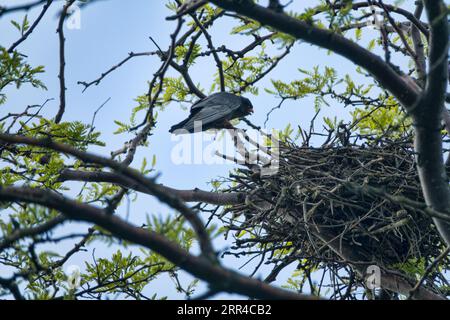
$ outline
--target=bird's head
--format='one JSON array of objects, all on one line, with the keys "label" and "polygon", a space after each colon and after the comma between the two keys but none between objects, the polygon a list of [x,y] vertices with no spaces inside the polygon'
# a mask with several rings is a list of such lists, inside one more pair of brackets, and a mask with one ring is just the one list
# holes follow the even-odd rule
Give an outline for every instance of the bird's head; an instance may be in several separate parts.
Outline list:
[{"label": "bird's head", "polygon": [[250,114],[254,112],[253,106],[250,100],[244,97],[242,97],[242,107],[243,111],[247,114]]}]

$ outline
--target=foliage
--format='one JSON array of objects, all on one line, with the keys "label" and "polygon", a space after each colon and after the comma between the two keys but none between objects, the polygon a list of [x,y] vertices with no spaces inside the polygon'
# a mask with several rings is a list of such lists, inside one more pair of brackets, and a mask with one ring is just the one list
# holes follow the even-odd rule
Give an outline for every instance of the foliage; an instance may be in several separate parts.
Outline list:
[{"label": "foliage", "polygon": [[[120,170],[81,160],[47,148],[0,142],[0,189],[12,186],[46,190],[75,199],[77,204],[101,208],[103,213],[128,221],[133,201],[156,193],[133,181],[131,185],[98,180],[64,178],[65,173],[73,171],[84,174],[117,173],[123,179],[126,168],[137,168],[133,172],[153,183],[157,180],[160,163],[158,153],[148,138],[154,135],[160,113],[183,109],[204,96],[222,90],[246,96],[269,95],[278,100],[279,105],[267,113],[267,118],[287,100],[302,101],[312,98],[315,113],[308,130],[295,125],[297,113],[292,114],[282,130],[264,136],[266,149],[274,147],[273,138],[281,144],[280,173],[274,177],[262,178],[255,166],[247,164],[232,171],[229,178],[213,178],[209,183],[215,194],[238,191],[245,195],[245,203],[216,206],[199,203],[191,209],[210,217],[205,228],[205,235],[212,239],[224,235],[230,246],[220,253],[238,258],[260,259],[253,274],[264,264],[273,266],[271,276],[276,277],[285,267],[295,262],[297,266],[283,287],[289,290],[336,298],[365,298],[363,279],[356,277],[351,261],[343,261],[329,244],[337,238],[360,254],[358,258],[417,280],[424,276],[428,287],[444,295],[450,292],[447,285],[448,257],[442,260],[433,274],[425,271],[444,246],[424,207],[411,207],[409,200],[424,203],[414,161],[411,139],[412,123],[398,101],[358,66],[343,73],[330,65],[293,66],[293,80],[271,74],[294,49],[305,45],[293,37],[250,18],[206,4],[185,16],[165,48],[154,40],[156,51],[130,55],[91,83],[79,82],[86,90],[93,85],[100,85],[104,78],[136,56],[158,56],[162,65],[148,78],[147,90],[131,101],[129,119],[115,119],[117,140],[122,139],[123,146],[110,152],[110,159],[121,162]],[[185,284],[179,266],[151,250],[135,247],[115,234],[96,225],[86,226],[63,220],[60,212],[43,206],[15,201],[0,203],[0,267],[5,266],[13,276],[0,275],[0,297],[10,298],[16,286],[26,299],[165,299],[154,285],[157,279],[170,279],[176,291],[191,299],[197,292],[198,279]],[[384,16],[385,30],[368,29],[372,16],[370,6],[355,10],[351,0],[335,1],[317,0],[314,6],[292,11],[288,0],[284,12],[303,24],[345,36],[384,58],[394,70],[421,88],[415,58],[409,55],[408,48],[413,46],[409,20],[400,14],[394,16],[397,24],[392,26]],[[82,152],[92,152],[118,146],[108,142],[94,126],[95,115],[81,119],[59,121],[43,108],[46,103],[0,114],[0,132],[68,145]],[[190,216],[181,214],[180,204],[172,205],[160,215],[151,209],[142,216],[132,218],[139,222],[140,232],[159,236],[196,258],[200,244]],[[7,95],[21,94],[25,84],[39,90],[48,90],[41,77],[46,71],[43,65],[31,66],[29,57],[15,49],[10,51],[3,42],[0,46],[0,106],[6,110]],[[10,21],[18,38],[24,40],[32,25],[27,14],[22,19]],[[337,115],[322,116],[322,110],[333,107],[348,108],[349,123]],[[209,64],[216,67],[209,78],[198,79],[194,71]],[[72,274],[66,272],[70,259],[76,256],[86,262]],[[75,107],[63,99],[64,87],[48,94],[59,98],[59,106]],[[166,1],[166,8],[174,15],[186,1]],[[334,238],[324,242],[323,233],[334,230]],[[135,156],[137,149],[145,151],[145,156],[137,163]],[[229,34],[222,39],[218,32],[225,26]],[[393,3],[411,9],[411,5],[400,0]],[[422,34],[423,48],[428,51],[427,37]],[[241,48],[236,48],[234,39],[246,42]],[[320,132],[315,132],[315,119],[322,127]],[[333,284],[322,281],[327,273]],[[317,226],[329,228],[317,234]],[[397,27],[407,30],[399,35]],[[65,85],[60,72],[60,86]],[[324,144],[314,145],[320,138]]]},{"label": "foliage", "polygon": [[37,75],[44,72],[44,66],[33,67],[26,63],[23,56],[19,52],[15,51],[9,53],[7,49],[0,46],[0,105],[6,102],[6,95],[4,91],[7,86],[11,84],[15,85],[16,89],[20,89],[21,85],[28,83],[37,88],[46,89],[46,88],[43,82],[36,78]]}]

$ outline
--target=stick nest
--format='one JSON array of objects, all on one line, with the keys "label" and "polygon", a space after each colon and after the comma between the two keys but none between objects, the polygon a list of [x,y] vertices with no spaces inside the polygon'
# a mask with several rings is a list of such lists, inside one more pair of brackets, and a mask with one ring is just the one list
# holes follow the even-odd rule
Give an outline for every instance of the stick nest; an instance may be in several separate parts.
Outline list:
[{"label": "stick nest", "polygon": [[397,269],[409,264],[428,265],[445,247],[429,215],[423,211],[425,207],[409,202],[424,203],[415,163],[412,143],[409,139],[404,141],[380,141],[348,146],[301,147],[290,143],[283,143],[280,149],[280,166],[277,174],[263,178],[252,170],[242,169],[231,175],[235,185],[231,190],[247,193],[246,204],[230,207],[226,212],[232,212],[232,217],[226,221],[236,237],[235,245],[229,253],[236,255],[259,255],[278,265],[294,261],[301,261],[317,269],[320,264],[325,265],[332,263],[344,266],[350,265],[330,247],[321,235],[331,235],[334,243],[343,244],[358,252],[359,262],[377,265],[384,268]]}]

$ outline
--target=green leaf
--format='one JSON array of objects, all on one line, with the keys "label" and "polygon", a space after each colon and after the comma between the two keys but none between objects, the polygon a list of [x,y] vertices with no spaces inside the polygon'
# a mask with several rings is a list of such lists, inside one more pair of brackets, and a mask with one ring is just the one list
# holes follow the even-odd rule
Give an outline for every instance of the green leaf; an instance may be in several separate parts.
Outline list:
[{"label": "green leaf", "polygon": [[13,20],[10,21],[13,26],[17,28],[18,31],[21,31],[21,25],[17,22]]}]

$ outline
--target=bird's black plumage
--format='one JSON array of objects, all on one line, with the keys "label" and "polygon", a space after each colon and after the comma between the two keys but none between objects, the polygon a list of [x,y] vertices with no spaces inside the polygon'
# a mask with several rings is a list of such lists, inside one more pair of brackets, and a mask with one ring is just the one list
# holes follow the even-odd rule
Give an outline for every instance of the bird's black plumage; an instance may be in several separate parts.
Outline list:
[{"label": "bird's black plumage", "polygon": [[[200,100],[191,106],[190,113],[188,118],[170,128],[169,132],[178,134],[187,133],[193,133],[196,125],[201,125],[201,130],[204,131],[210,129],[233,128],[229,121],[236,118],[242,118],[253,112],[253,107],[249,99],[225,92],[218,92]],[[184,129],[177,132],[178,129]]]}]

